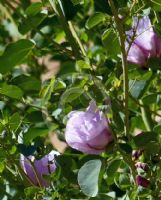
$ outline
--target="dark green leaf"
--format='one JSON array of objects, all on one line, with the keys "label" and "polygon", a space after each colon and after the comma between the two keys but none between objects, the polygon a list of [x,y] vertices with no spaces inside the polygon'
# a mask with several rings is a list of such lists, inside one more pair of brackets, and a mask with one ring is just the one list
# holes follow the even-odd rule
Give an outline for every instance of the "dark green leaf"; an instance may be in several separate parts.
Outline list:
[{"label": "dark green leaf", "polygon": [[102,36],[102,40],[103,44],[106,49],[108,57],[112,57],[116,58],[117,56],[120,52],[120,48],[119,41],[117,35],[113,30],[114,29],[108,29],[105,31],[104,32]]},{"label": "dark green leaf", "polygon": [[61,103],[62,105],[66,103],[70,103],[76,99],[82,94],[83,94],[84,90],[84,89],[78,87],[74,87],[74,88],[67,89],[63,94],[61,97]]},{"label": "dark green leaf", "polygon": [[130,154],[132,153],[132,147],[129,145],[125,143],[120,143],[119,145],[120,147],[125,153]]},{"label": "dark green leaf", "polygon": [[90,29],[101,23],[105,21],[106,17],[106,14],[102,13],[97,13],[93,14],[87,21],[86,24],[86,28],[89,29]]},{"label": "dark green leaf", "polygon": [[108,166],[107,171],[107,176],[110,178],[114,178],[114,176],[120,165],[121,164],[121,160],[117,159],[112,161],[111,161]]},{"label": "dark green leaf", "polygon": [[14,113],[11,117],[9,123],[11,130],[13,130],[13,131],[17,129],[20,125],[21,123],[21,119],[19,113],[17,112],[18,113]]},{"label": "dark green leaf", "polygon": [[24,142],[27,143],[31,141],[37,137],[40,136],[46,136],[49,132],[49,130],[48,129],[38,128],[31,128],[27,131],[28,132],[24,134]]},{"label": "dark green leaf", "polygon": [[28,17],[22,20],[22,22],[19,26],[19,30],[21,34],[25,34],[33,29],[34,29],[43,22],[43,21],[47,16],[47,14],[45,13],[40,13],[34,16]]},{"label": "dark green leaf", "polygon": [[8,85],[4,84],[4,86],[3,84],[1,88],[0,86],[0,94],[3,95],[8,96],[8,97],[20,100],[22,98],[23,94],[22,90],[16,86],[14,85]]},{"label": "dark green leaf", "polygon": [[37,3],[33,3],[26,9],[25,13],[29,16],[33,16],[40,12],[42,7],[42,3],[40,2],[35,2]]},{"label": "dark green leaf", "polygon": [[23,39],[13,43],[9,44],[6,48],[2,56],[0,56],[0,73],[5,73],[9,71],[15,66],[20,64],[24,62],[24,61],[31,52],[35,45],[34,43],[29,40]]},{"label": "dark green leaf", "polygon": [[81,3],[84,3],[84,0],[71,0],[74,5],[77,5]]},{"label": "dark green leaf", "polygon": [[39,91],[41,87],[41,81],[39,80],[33,76],[19,75],[21,76],[17,76],[14,80],[13,78],[13,83],[18,86],[23,90],[28,91]]},{"label": "dark green leaf", "polygon": [[158,135],[154,132],[146,132],[142,133],[134,137],[133,139],[136,146],[136,147],[141,148],[145,146],[150,142],[153,141],[157,141],[157,139]]},{"label": "dark green leaf", "polygon": [[150,0],[150,4],[152,8],[156,11],[160,12],[161,10],[161,1],[159,0]]},{"label": "dark green leaf", "polygon": [[149,95],[148,95],[142,98],[142,102],[146,105],[155,104],[157,104],[158,97],[159,99],[161,95],[157,94],[151,94]]},{"label": "dark green leaf", "polygon": [[122,173],[119,177],[119,183],[120,187],[124,189],[125,188],[129,187],[131,183],[130,184],[130,180],[128,176],[129,175],[123,174]]}]

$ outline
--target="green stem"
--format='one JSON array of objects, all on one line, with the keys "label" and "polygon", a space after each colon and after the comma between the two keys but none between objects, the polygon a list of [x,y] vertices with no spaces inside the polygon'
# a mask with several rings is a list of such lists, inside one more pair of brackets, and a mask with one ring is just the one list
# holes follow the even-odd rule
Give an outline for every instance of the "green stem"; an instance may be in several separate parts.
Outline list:
[{"label": "green stem", "polygon": [[69,27],[73,35],[73,36],[77,42],[84,57],[86,57],[86,53],[81,41],[78,36],[74,28],[72,23],[70,21],[69,23]]},{"label": "green stem", "polygon": [[116,27],[118,31],[119,41],[121,49],[122,61],[123,74],[123,78],[124,84],[123,82],[124,92],[124,104],[125,122],[125,128],[124,126],[125,132],[125,136],[127,136],[128,138],[129,132],[129,119],[128,102],[129,95],[128,92],[129,87],[128,84],[128,69],[127,58],[125,46],[125,41],[126,37],[124,32],[123,25],[121,22],[121,21],[118,16],[118,13],[113,2],[113,0],[109,0],[109,3],[111,7],[112,13],[113,11],[114,18],[116,25]]},{"label": "green stem", "polygon": [[74,55],[76,59],[81,59],[81,56],[77,42],[76,42],[74,37],[69,27],[69,25],[65,18],[64,14],[61,7],[59,0],[56,1],[56,6],[52,0],[49,0],[50,3],[53,9],[58,16],[61,23],[65,32],[67,38],[70,44]]}]

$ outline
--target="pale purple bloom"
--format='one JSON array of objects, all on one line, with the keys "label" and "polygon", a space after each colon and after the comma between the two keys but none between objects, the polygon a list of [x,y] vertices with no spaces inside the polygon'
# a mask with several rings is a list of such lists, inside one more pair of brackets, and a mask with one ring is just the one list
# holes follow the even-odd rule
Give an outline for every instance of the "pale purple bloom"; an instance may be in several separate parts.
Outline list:
[{"label": "pale purple bloom", "polygon": [[136,181],[137,185],[147,188],[150,184],[150,182],[145,178],[139,175],[136,176]]},{"label": "pale purple bloom", "polygon": [[52,173],[56,170],[55,156],[58,155],[59,155],[59,153],[55,151],[51,151],[48,155],[46,155],[42,158],[39,160],[35,160],[35,157],[33,156],[25,157],[25,156],[21,154],[20,159],[20,163],[22,168],[24,172],[27,176],[30,181],[33,184],[40,187],[47,187],[50,185],[49,181],[45,180],[43,176],[44,175],[48,175]]},{"label": "pale purple bloom", "polygon": [[[127,60],[132,63],[137,64],[141,66],[146,66],[146,64],[149,58],[161,58],[161,40],[158,35],[154,32],[151,22],[148,16],[145,16],[141,18],[135,17],[133,19],[133,23],[132,30],[126,32],[127,37],[126,48],[128,52],[128,55]],[[130,48],[129,50],[129,43],[130,43],[133,42]],[[132,39],[135,38],[134,40]]]},{"label": "pale purple bloom", "polygon": [[87,108],[86,112],[80,111],[74,111],[69,114],[69,120],[68,118],[65,134],[66,141],[70,147],[71,147],[82,152],[90,154],[99,154],[103,152],[108,144],[112,141],[112,134],[108,124],[108,120],[107,119],[103,113],[97,109],[95,101],[91,101],[88,108]]},{"label": "pale purple bloom", "polygon": [[136,168],[140,168],[144,170],[145,171],[149,170],[148,169],[148,165],[145,163],[139,162],[138,161],[135,165]]}]

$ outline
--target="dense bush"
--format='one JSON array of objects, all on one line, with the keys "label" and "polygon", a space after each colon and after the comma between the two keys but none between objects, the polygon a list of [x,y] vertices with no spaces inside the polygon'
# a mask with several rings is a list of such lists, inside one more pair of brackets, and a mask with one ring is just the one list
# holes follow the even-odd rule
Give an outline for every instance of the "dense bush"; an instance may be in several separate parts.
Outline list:
[{"label": "dense bush", "polygon": [[[122,200],[161,199],[161,139],[160,135],[161,129],[161,88],[160,84],[161,52],[161,0],[44,0],[40,1],[24,0],[0,0],[0,111],[0,199],[5,200],[15,199],[38,200],[79,200],[84,199],[107,200],[117,199]],[[58,140],[59,146],[54,140]]]}]

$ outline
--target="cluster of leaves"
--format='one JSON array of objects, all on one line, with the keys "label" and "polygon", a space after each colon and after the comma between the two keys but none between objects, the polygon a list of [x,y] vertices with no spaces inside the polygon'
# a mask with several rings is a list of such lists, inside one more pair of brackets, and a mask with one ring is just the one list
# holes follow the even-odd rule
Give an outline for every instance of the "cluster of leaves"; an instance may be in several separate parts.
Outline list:
[{"label": "cluster of leaves", "polygon": [[[158,60],[152,60],[149,64],[149,69],[145,70],[131,64],[128,65],[129,85],[129,112],[130,130],[128,138],[124,136],[124,127],[123,77],[120,55],[121,51],[112,12],[107,0],[45,0],[33,2],[29,0],[0,0],[0,56],[0,165],[0,199],[57,199],[61,200],[78,199],[88,199],[88,196],[100,200],[120,199],[124,200],[161,198],[160,190],[161,186],[161,150],[160,146],[161,116],[160,112],[161,108],[160,70],[161,64]],[[53,183],[53,187],[46,189],[29,186],[24,177],[19,162],[20,152],[26,156],[34,154],[38,160],[54,148],[48,140],[48,132],[54,132],[64,142],[64,132],[67,114],[71,111],[87,108],[90,99],[95,99],[100,109],[106,113],[111,122],[111,128],[117,137],[115,143],[109,146],[106,152],[100,156],[85,155],[68,147],[63,154],[57,158],[57,170],[49,178]],[[160,0],[116,0],[115,5],[123,21],[125,30],[130,30],[132,23],[132,16],[138,15],[142,16],[149,15],[154,23],[155,30],[161,35],[161,5]],[[131,174],[131,168],[134,164],[131,155],[133,149],[143,149],[144,153],[140,159],[149,164],[149,170],[146,175],[143,171],[137,172],[147,176],[150,181],[150,187],[146,189],[135,185]],[[55,67],[59,64],[57,76],[48,66]],[[43,76],[48,72],[52,75],[44,81]],[[135,136],[137,130],[145,133]],[[111,104],[109,109],[109,96]]]}]

